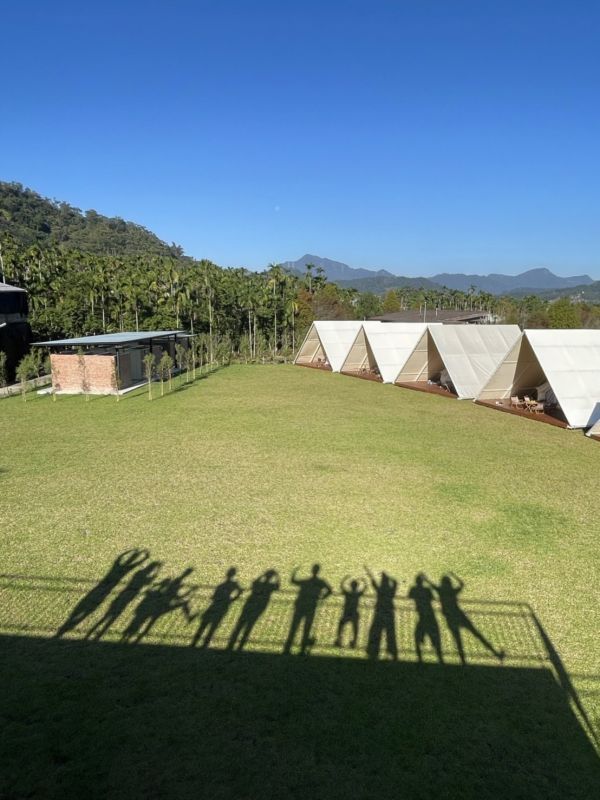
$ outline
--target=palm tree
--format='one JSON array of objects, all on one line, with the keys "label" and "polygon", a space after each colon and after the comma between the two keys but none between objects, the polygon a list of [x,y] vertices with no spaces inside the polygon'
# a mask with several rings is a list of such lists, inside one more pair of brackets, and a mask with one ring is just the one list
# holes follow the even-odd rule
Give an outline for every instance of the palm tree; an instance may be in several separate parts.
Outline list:
[{"label": "palm tree", "polygon": [[272,290],[273,308],[273,323],[274,327],[273,342],[273,355],[275,356],[278,348],[277,327],[277,319],[278,299],[279,288],[285,279],[285,273],[279,264],[271,264],[268,271],[268,281],[267,286]]}]

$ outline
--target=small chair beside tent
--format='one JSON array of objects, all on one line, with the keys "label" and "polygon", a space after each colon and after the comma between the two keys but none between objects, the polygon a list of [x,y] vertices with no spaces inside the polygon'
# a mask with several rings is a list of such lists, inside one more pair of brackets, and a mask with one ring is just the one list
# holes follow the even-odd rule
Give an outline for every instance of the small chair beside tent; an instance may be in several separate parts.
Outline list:
[{"label": "small chair beside tent", "polygon": [[419,340],[427,328],[427,323],[383,323],[376,321],[365,321],[362,325],[348,353],[341,370],[345,374],[392,384]]},{"label": "small chair beside tent", "polygon": [[554,418],[571,428],[585,428],[594,424],[600,417],[600,330],[584,329],[525,330],[504,357],[494,373],[482,388],[477,397],[477,401],[489,406],[496,406],[505,411],[511,404],[511,397],[523,398],[526,406],[529,399],[530,410],[535,411],[532,403],[543,404],[545,415],[531,413],[532,418],[545,419],[549,422]]},{"label": "small chair beside tent", "polygon": [[332,320],[334,321],[317,321],[313,322],[300,348],[294,361],[296,365],[319,368],[335,372],[339,372],[351,346],[362,324],[361,321]]},{"label": "small chair beside tent", "polygon": [[444,388],[451,394],[461,399],[474,399],[489,379],[506,353],[520,336],[520,330],[517,325],[434,325],[430,324],[420,337],[395,380],[395,384],[409,388]]}]

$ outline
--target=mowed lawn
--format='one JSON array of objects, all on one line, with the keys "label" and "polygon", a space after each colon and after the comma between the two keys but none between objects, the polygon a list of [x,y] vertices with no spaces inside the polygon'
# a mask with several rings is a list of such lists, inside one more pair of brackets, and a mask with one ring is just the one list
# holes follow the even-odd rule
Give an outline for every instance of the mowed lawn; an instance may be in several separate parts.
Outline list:
[{"label": "mowed lawn", "polygon": [[[142,748],[116,773],[104,772],[86,749],[76,767],[77,736],[55,757],[39,741],[46,723],[58,738],[74,716],[60,720],[60,692],[75,692],[66,704],[88,719],[86,736],[94,738],[94,703],[80,707],[89,689],[86,670],[106,670],[120,674],[118,699],[132,719],[139,704],[152,718],[152,700],[135,685],[142,650],[159,659],[160,647],[96,644],[97,658],[75,638],[43,645],[55,623],[46,609],[53,579],[97,582],[120,553],[138,546],[162,563],[161,575],[174,576],[193,566],[192,582],[215,587],[233,565],[244,588],[268,568],[278,569],[287,590],[292,568],[299,564],[303,578],[315,561],[335,590],[345,575],[364,575],[363,564],[401,580],[402,595],[422,569],[434,580],[451,570],[465,582],[464,599],[530,604],[542,624],[596,726],[600,717],[598,698],[600,604],[598,522],[600,446],[578,432],[562,430],[459,401],[312,370],[283,366],[230,366],[169,395],[149,402],[144,392],[122,399],[30,396],[0,401],[0,570],[4,575],[0,631],[9,635],[11,656],[2,663],[7,675],[22,674],[34,721],[19,718],[23,705],[8,706],[11,742],[6,750],[16,766],[0,788],[9,796],[76,796],[95,781],[99,796],[117,795],[116,782],[126,796],[198,796],[197,777],[188,763],[170,778],[138,774]],[[196,651],[186,650],[181,676],[200,669],[204,694],[218,698],[225,730],[211,735],[219,767],[202,778],[208,796],[253,796],[257,786],[276,791],[258,765],[273,756],[268,775],[281,768],[281,752],[289,754],[288,786],[278,773],[277,790],[284,796],[342,796],[342,789],[361,797],[402,788],[388,785],[381,770],[369,779],[366,762],[310,749],[311,726],[306,720],[280,743],[279,715],[289,700],[298,720],[298,686],[317,681],[319,657],[284,659],[277,641],[264,648],[272,662],[219,663],[220,644],[192,664]],[[534,731],[561,737],[559,718],[544,707],[544,688],[534,702],[542,717],[521,731],[512,704],[526,704],[537,691],[518,675],[513,686],[487,686],[487,672],[477,676],[478,692],[469,701],[451,645],[448,650],[447,685],[459,682],[439,696],[435,677],[417,678],[414,651],[401,647],[400,658],[409,672],[391,687],[389,671],[345,676],[342,700],[334,685],[342,670],[364,668],[331,652],[323,657],[324,694],[319,700],[319,714],[338,714],[338,725],[327,731],[328,743],[356,728],[358,754],[366,720],[347,714],[349,703],[364,701],[363,715],[379,695],[385,705],[400,685],[424,687],[437,704],[426,712],[431,732],[442,722],[456,732],[458,752],[468,749],[479,699],[491,691],[502,697],[506,726],[490,746],[516,738],[523,761],[516,765],[495,750],[486,768],[475,758],[460,766],[462,784],[445,785],[452,771],[436,776],[441,756],[414,752],[401,764],[402,720],[387,721],[396,741],[384,762],[402,771],[393,775],[419,797],[437,789],[437,797],[500,797],[509,775],[528,775],[528,763],[539,750]],[[552,752],[545,754],[547,784],[541,783],[544,770],[522,779],[523,797],[553,797]],[[275,672],[280,689],[288,684],[294,700],[273,697],[260,711],[251,706]],[[592,784],[593,758],[586,752],[577,768],[586,792]],[[236,760],[255,752],[242,776],[224,754],[233,736]],[[181,702],[162,686],[161,727],[172,703],[181,719]],[[164,661],[150,669],[171,671],[181,649],[165,647]],[[27,779],[24,750],[45,767]],[[112,706],[111,693],[94,701],[103,720]],[[510,647],[504,666],[489,664],[494,679],[511,671]],[[245,697],[244,710],[232,707],[228,686]],[[43,592],[18,588],[36,577],[45,580]],[[413,731],[422,711],[417,707],[403,712]],[[569,778],[560,796],[580,797]],[[182,747],[172,729],[164,748]],[[237,777],[226,789],[222,780],[227,769]],[[247,737],[245,745],[237,741],[236,722]],[[167,685],[176,692],[178,678],[170,672]],[[190,739],[189,718],[178,730]],[[400,640],[412,643],[411,630]],[[438,670],[429,652],[427,665]],[[344,763],[344,780],[335,766]],[[454,697],[444,713],[439,706]]]}]

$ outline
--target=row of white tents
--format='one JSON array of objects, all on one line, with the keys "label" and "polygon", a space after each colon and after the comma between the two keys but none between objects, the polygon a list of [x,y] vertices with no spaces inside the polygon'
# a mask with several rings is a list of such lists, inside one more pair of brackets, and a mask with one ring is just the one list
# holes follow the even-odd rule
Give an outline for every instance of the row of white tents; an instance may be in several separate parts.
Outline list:
[{"label": "row of white tents", "polygon": [[445,325],[437,323],[389,323],[377,321],[316,321],[312,325],[295,359],[297,365],[315,367],[413,388],[435,389],[436,385],[443,387],[460,399],[470,399],[503,408],[510,407],[511,398],[531,395],[571,428],[589,428],[588,435],[600,436],[600,330],[577,329],[565,330],[522,330],[516,325]]}]

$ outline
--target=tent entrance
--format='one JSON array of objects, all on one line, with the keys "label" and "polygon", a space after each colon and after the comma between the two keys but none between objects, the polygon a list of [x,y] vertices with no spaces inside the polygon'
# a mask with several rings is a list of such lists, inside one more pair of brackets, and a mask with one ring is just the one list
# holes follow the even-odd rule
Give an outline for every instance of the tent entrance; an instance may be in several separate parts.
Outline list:
[{"label": "tent entrance", "polygon": [[457,395],[441,355],[429,331],[425,331],[397,377],[395,384],[402,387],[445,396],[457,397]]},{"label": "tent entrance", "polygon": [[488,406],[503,411],[530,418],[560,427],[568,427],[567,421],[554,394],[551,386],[527,337],[523,336],[516,342],[476,400],[477,404]]},{"label": "tent entrance", "polygon": [[367,339],[364,329],[361,328],[347,356],[342,368],[342,373],[348,375],[378,382],[382,382],[379,368],[371,347]]},{"label": "tent entrance", "polygon": [[327,357],[317,330],[313,325],[309,331],[305,340],[295,360],[295,364],[303,366],[331,371],[331,366]]}]

